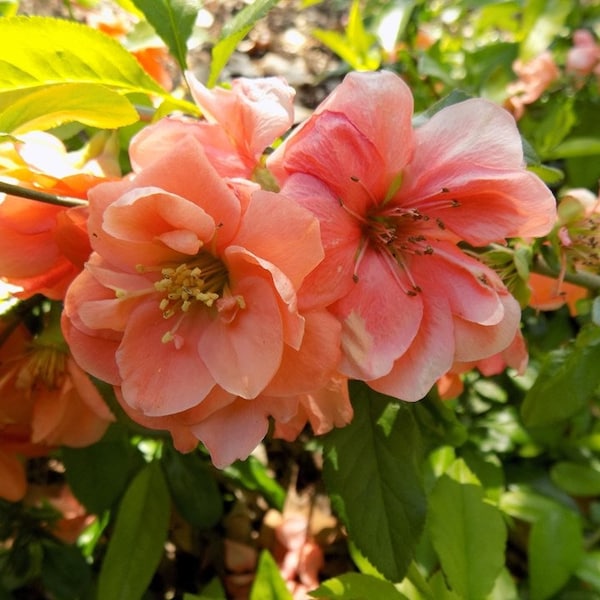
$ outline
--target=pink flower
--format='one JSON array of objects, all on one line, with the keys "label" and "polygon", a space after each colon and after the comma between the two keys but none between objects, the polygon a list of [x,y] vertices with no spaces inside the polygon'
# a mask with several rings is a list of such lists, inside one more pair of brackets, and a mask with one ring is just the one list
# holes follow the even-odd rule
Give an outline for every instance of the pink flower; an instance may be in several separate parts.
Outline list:
[{"label": "pink flower", "polygon": [[339,357],[340,325],[325,309],[313,306],[300,314],[296,292],[308,274],[323,258],[318,221],[309,211],[273,193],[227,183],[213,168],[194,132],[126,181],[103,184],[91,190],[89,230],[94,251],[83,273],[73,283],[66,297],[63,327],[73,353],[84,369],[117,387],[121,404],[134,420],[150,427],[169,429],[179,450],[191,450],[201,440],[209,447],[216,465],[223,466],[250,453],[267,432],[269,415],[289,420],[298,409],[294,397],[324,386],[334,374]]},{"label": "pink flower", "polygon": [[579,77],[584,77],[594,72],[600,76],[600,46],[590,31],[583,29],[579,29],[574,32],[573,37],[573,45],[567,53],[566,66],[567,73],[573,74]]},{"label": "pink flower", "polygon": [[411,124],[413,101],[409,88],[394,73],[351,73],[313,115],[275,151],[268,164],[282,185],[282,193],[308,208],[320,219],[325,258],[303,284],[304,304],[327,302],[342,324],[343,375],[367,381],[376,390],[406,400],[419,400],[455,362],[478,361],[501,352],[514,340],[520,321],[520,307],[493,271],[461,251],[459,241],[477,246],[515,236],[541,236],[550,230],[556,217],[554,198],[543,182],[524,168],[520,137],[512,117],[500,107],[478,98],[447,107],[415,130]]},{"label": "pink flower", "polygon": [[[259,165],[264,150],[278,137],[286,132],[293,123],[293,100],[295,92],[281,78],[273,77],[254,79],[240,78],[233,81],[230,90],[221,88],[207,89],[190,73],[186,74],[193,97],[202,110],[205,121],[184,120],[179,118],[168,118],[144,129],[138,134],[135,145],[130,150],[132,163],[135,169],[140,170],[161,156],[184,135],[193,135],[203,146],[207,156],[221,176],[228,177],[250,177]],[[161,130],[161,137],[156,134],[156,129]]]},{"label": "pink flower", "polygon": [[548,50],[527,62],[518,60],[513,63],[513,69],[519,79],[508,86],[507,91],[510,96],[507,101],[507,105],[517,120],[523,116],[526,106],[536,101],[560,75],[560,73],[552,55]]}]

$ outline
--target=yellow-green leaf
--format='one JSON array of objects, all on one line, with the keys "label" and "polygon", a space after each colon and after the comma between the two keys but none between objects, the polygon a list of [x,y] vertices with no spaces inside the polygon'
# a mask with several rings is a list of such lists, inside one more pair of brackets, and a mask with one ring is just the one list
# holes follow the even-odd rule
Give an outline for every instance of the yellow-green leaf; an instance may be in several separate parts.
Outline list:
[{"label": "yellow-green leaf", "polygon": [[138,120],[138,114],[127,98],[112,90],[101,85],[82,83],[68,83],[53,85],[45,88],[37,89],[23,96],[0,113],[0,132],[17,134],[35,130],[46,130],[68,122],[76,121],[89,126],[105,129],[112,129],[133,123]]}]

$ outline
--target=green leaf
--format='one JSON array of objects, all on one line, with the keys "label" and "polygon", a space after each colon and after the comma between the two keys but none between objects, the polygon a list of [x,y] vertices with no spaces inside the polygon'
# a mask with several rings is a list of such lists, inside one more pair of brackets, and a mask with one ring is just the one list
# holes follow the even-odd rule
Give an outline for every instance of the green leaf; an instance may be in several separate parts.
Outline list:
[{"label": "green leaf", "polygon": [[468,482],[476,480],[460,458],[450,470],[458,480],[444,474],[434,486],[429,499],[428,527],[434,547],[439,557],[443,570],[452,589],[464,600],[478,600],[490,593],[504,564],[505,547],[507,534],[505,525],[499,510],[494,506],[486,502],[483,487]]},{"label": "green leaf", "polygon": [[411,410],[395,399],[376,393],[361,382],[352,382],[350,388],[355,414],[351,424],[341,429],[337,429],[324,436],[324,451],[325,461],[323,474],[334,506],[347,527],[351,538],[358,548],[379,572],[392,581],[401,581],[410,563],[424,525],[426,505],[421,473],[422,453],[420,434]]},{"label": "green leaf", "polygon": [[15,15],[18,9],[19,5],[19,0],[0,0],[0,17],[9,17]]},{"label": "green leaf", "polygon": [[406,596],[396,589],[392,583],[370,575],[355,573],[348,573],[325,581],[315,590],[309,593],[312,597],[345,600],[371,600],[375,598],[378,600],[406,600]]},{"label": "green leaf", "polygon": [[41,578],[45,589],[51,593],[53,598],[60,600],[69,600],[82,597],[86,589],[90,585],[92,577],[91,571],[78,546],[55,543],[47,543],[44,547],[44,557],[42,567]]},{"label": "green leaf", "polygon": [[99,442],[83,448],[72,448],[62,447],[61,452],[61,459],[66,469],[67,480],[74,494],[86,507],[89,511],[95,514],[100,514],[111,506],[124,491],[128,481],[133,473],[142,466],[143,460],[139,452],[132,447],[124,430],[117,425],[113,425]]},{"label": "green leaf", "polygon": [[268,502],[273,507],[282,512],[286,496],[286,492],[281,486],[272,476],[261,462],[253,456],[249,456],[245,461],[237,461],[224,469],[225,474],[230,478],[249,490],[256,491],[260,493]]},{"label": "green leaf", "polygon": [[36,90],[18,99],[0,114],[0,131],[18,134],[35,130],[46,130],[69,122],[76,121],[85,125],[102,129],[113,129],[136,122],[139,118],[137,113],[127,98],[112,90],[101,85],[82,83],[67,83],[54,85]]},{"label": "green leaf", "polygon": [[586,553],[583,557],[576,571],[577,577],[591,586],[598,592],[600,592],[600,551]]},{"label": "green leaf", "polygon": [[526,395],[521,410],[524,423],[530,427],[548,425],[567,419],[583,409],[600,383],[600,371],[597,367],[600,362],[600,328],[591,324],[581,330],[573,345],[567,349],[558,349],[550,353],[542,366],[536,381]]},{"label": "green leaf", "polygon": [[217,576],[204,587],[199,595],[187,593],[184,593],[183,600],[227,600],[226,593],[218,577]]},{"label": "green leaf", "polygon": [[270,9],[278,3],[278,0],[256,0],[237,13],[222,29],[219,40],[212,50],[212,56],[210,72],[207,85],[212,88],[216,83],[221,72],[240,41],[247,35],[257,21],[266,15]]},{"label": "green leaf", "polygon": [[119,509],[114,529],[100,573],[98,581],[98,600],[136,600],[141,599],[149,584],[161,558],[167,536],[170,513],[170,500],[166,482],[157,462],[148,465],[140,471],[132,482],[124,496]]},{"label": "green leaf", "polygon": [[584,156],[594,156],[600,154],[600,138],[596,137],[573,137],[561,143],[552,149],[548,154],[548,159],[569,158]]},{"label": "green leaf", "polygon": [[191,524],[202,529],[207,529],[219,522],[223,512],[223,500],[215,479],[204,461],[196,454],[188,454],[184,455],[174,450],[171,446],[165,445],[163,450],[162,463],[173,501],[181,515]]},{"label": "green leaf", "polygon": [[527,488],[526,486],[521,486],[506,492],[501,496],[499,504],[500,509],[507,514],[513,517],[527,522],[532,523],[559,507],[555,501]]},{"label": "green leaf", "polygon": [[132,0],[135,5],[145,16],[147,20],[165,43],[183,71],[187,69],[187,41],[191,36],[198,12],[202,7],[202,2],[198,0]]},{"label": "green leaf", "polygon": [[198,108],[192,103],[177,99],[170,95],[145,72],[134,57],[114,39],[99,31],[72,21],[42,17],[19,17],[0,19],[0,37],[3,49],[0,58],[0,103],[3,102],[2,94],[19,94],[26,90],[32,91],[55,84],[76,83],[98,84],[123,93],[137,93],[171,99],[180,109],[198,115]]},{"label": "green leaf", "polygon": [[546,513],[536,520],[531,529],[528,543],[531,600],[544,600],[553,596],[565,585],[580,564],[583,554],[583,540],[581,519],[573,512],[557,505],[555,510]]},{"label": "green leaf", "polygon": [[589,465],[565,461],[556,463],[552,467],[550,473],[551,478],[554,483],[569,494],[575,496],[596,496],[600,495],[600,472]]},{"label": "green leaf", "polygon": [[252,588],[250,593],[249,600],[292,600],[292,595],[290,593],[275,561],[271,555],[267,550],[263,550],[260,556],[256,574]]}]

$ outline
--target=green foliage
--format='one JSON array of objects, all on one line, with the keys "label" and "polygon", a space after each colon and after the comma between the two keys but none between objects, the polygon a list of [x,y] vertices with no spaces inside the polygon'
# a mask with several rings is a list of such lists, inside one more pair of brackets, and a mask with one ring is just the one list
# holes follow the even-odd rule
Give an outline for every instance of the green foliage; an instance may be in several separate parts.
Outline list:
[{"label": "green foliage", "polygon": [[[73,22],[43,17],[13,17],[0,20],[0,37],[3,41],[3,51],[0,60],[0,110],[5,110],[18,99],[25,102],[24,97],[49,86],[76,83],[97,86],[100,98],[107,87],[122,94],[140,93],[169,99],[188,112],[197,113],[197,108],[190,103],[172,98],[144,71],[136,60],[115,40],[97,31]],[[35,105],[35,95],[32,99]]]},{"label": "green foliage", "polygon": [[333,504],[345,523],[356,546],[377,569],[390,580],[399,581],[404,575],[412,558],[412,549],[417,542],[423,529],[425,516],[425,498],[422,485],[420,435],[412,412],[398,401],[372,391],[364,383],[352,382],[351,389],[355,414],[352,423],[343,429],[334,430],[325,436],[324,447],[325,464],[323,473]]},{"label": "green foliage", "polygon": [[266,15],[269,10],[277,4],[278,0],[255,0],[253,3],[248,5],[238,12],[222,29],[219,39],[212,49],[212,57],[209,76],[207,84],[210,88],[215,85],[221,72],[240,41],[247,35],[257,21]]},{"label": "green foliage", "polygon": [[196,18],[203,3],[199,0],[132,0],[136,7],[143,13],[145,17],[165,43],[183,71],[187,68],[187,41],[191,36]]},{"label": "green foliage", "polygon": [[249,600],[292,600],[292,595],[288,590],[285,582],[280,574],[278,565],[268,551],[264,550],[261,554],[259,560],[255,579],[250,593]]},{"label": "green foliage", "polygon": [[162,556],[169,522],[169,509],[170,503],[168,491],[161,469],[157,463],[151,463],[142,469],[131,482],[120,505],[115,525],[98,580],[98,600],[134,600],[141,599]]},{"label": "green foliage", "polygon": [[376,598],[379,600],[406,600],[406,596],[396,589],[393,584],[384,580],[370,575],[354,573],[349,573],[335,578],[330,579],[322,583],[320,587],[315,590],[311,593],[311,597],[345,600],[367,600],[370,598]]},{"label": "green foliage", "polygon": [[223,504],[222,497],[214,476],[204,460],[197,454],[182,455],[173,449],[169,445],[165,445],[163,451],[162,464],[174,503],[181,514],[189,523],[201,529],[207,529],[216,525],[222,517],[223,511]]}]

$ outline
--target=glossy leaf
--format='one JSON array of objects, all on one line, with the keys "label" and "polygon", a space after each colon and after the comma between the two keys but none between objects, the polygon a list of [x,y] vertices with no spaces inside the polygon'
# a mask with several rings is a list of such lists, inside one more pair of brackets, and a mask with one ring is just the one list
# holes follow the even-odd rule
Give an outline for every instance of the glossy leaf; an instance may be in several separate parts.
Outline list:
[{"label": "glossy leaf", "polygon": [[529,554],[530,588],[531,600],[545,600],[554,596],[567,582],[574,573],[579,565],[583,556],[583,541],[581,519],[573,512],[556,504],[555,510],[548,512],[535,521],[531,529],[528,546]]},{"label": "glossy leaf", "polygon": [[249,600],[292,600],[292,596],[288,589],[284,580],[275,561],[271,555],[267,550],[263,550],[260,556],[254,582],[250,593]]},{"label": "glossy leaf", "polygon": [[187,41],[191,36],[197,15],[203,4],[200,0],[132,0],[136,7],[141,11],[160,37],[165,43],[183,71],[187,68]]},{"label": "glossy leaf", "polygon": [[375,392],[362,383],[352,382],[351,393],[355,414],[351,424],[341,429],[334,430],[324,438],[324,477],[334,506],[347,527],[353,542],[378,571],[391,581],[401,581],[410,563],[424,525],[426,500],[423,489],[421,466],[421,437],[411,410],[398,401]]},{"label": "glossy leaf", "polygon": [[219,40],[212,49],[212,56],[210,72],[207,84],[210,88],[215,85],[221,72],[240,41],[247,35],[257,21],[266,15],[271,8],[277,4],[278,0],[256,0],[237,13],[222,29]]},{"label": "glossy leaf", "polygon": [[551,424],[569,418],[584,407],[600,383],[600,372],[597,367],[600,362],[600,328],[592,325],[581,331],[574,345],[566,350],[560,349],[551,352],[545,362],[535,383],[526,395],[522,408],[522,414],[525,424],[529,426],[539,426]]},{"label": "glossy leaf", "polygon": [[75,121],[93,127],[105,129],[113,129],[133,123],[139,118],[137,113],[127,98],[111,89],[95,84],[74,83],[70,84],[59,84],[36,90],[20,98],[0,113],[0,131],[17,134],[35,130],[46,130],[66,123]]},{"label": "glossy leaf", "polygon": [[392,583],[370,575],[355,573],[348,573],[325,581],[315,590],[311,592],[311,596],[317,598],[323,598],[339,600],[358,600],[375,598],[378,600],[406,600],[406,596],[396,589]]},{"label": "glossy leaf", "polygon": [[575,496],[600,496],[600,471],[597,470],[586,464],[581,464],[565,461],[554,464],[550,472],[551,477],[554,483],[569,494]]},{"label": "glossy leaf", "polygon": [[197,114],[198,108],[191,103],[173,98],[145,72],[134,57],[114,39],[99,31],[75,22],[52,18],[32,16],[0,19],[0,38],[2,42],[2,52],[0,56],[0,94],[31,90],[55,84],[76,83],[99,84],[124,93],[138,93],[172,99],[181,109]]},{"label": "glossy leaf", "polygon": [[141,599],[149,584],[162,556],[167,535],[170,513],[170,500],[167,486],[158,463],[151,463],[138,473],[126,492],[120,505],[114,529],[100,573],[98,583],[98,600],[137,600]]},{"label": "glossy leaf", "polygon": [[451,469],[452,476],[444,475],[439,479],[429,497],[428,529],[435,549],[439,557],[444,572],[452,590],[465,600],[475,600],[484,597],[490,593],[503,566],[507,531],[501,515],[497,508],[486,501],[483,487],[471,483],[475,480],[461,460],[457,460]]},{"label": "glossy leaf", "polygon": [[103,438],[95,444],[82,448],[61,448],[61,459],[66,468],[67,480],[74,494],[87,508],[91,513],[100,514],[111,506],[124,491],[131,475],[142,466],[143,460],[140,454],[130,443],[125,431],[117,425],[112,425]]},{"label": "glossy leaf", "polygon": [[175,505],[182,516],[191,524],[202,529],[207,529],[215,525],[221,518],[223,511],[223,502],[221,494],[215,479],[205,462],[196,454],[181,454],[168,446],[164,447],[162,463],[165,474]]}]

